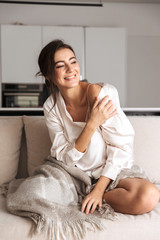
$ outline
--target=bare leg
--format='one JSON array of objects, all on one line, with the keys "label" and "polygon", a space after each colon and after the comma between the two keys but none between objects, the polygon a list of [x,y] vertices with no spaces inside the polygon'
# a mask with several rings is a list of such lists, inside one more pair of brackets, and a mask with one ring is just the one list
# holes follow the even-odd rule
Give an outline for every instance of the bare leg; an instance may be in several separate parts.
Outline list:
[{"label": "bare leg", "polygon": [[155,208],[158,202],[160,197],[160,193],[156,186],[151,183],[147,180],[146,179],[134,178],[127,178],[120,181],[116,188],[104,194],[103,198],[104,198],[106,202],[112,206],[114,210],[121,213],[134,214],[142,214],[150,211]]}]

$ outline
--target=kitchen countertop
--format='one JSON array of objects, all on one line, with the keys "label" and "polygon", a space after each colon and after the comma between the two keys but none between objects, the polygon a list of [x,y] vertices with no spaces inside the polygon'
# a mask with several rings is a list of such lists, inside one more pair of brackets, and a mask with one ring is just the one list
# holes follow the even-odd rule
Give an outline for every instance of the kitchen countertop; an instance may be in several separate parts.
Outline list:
[{"label": "kitchen countertop", "polygon": [[[43,116],[43,108],[0,108],[0,116],[20,116],[24,115],[39,116]],[[127,115],[153,115],[160,116],[160,108],[122,108],[122,109],[126,114]]]},{"label": "kitchen countertop", "polygon": [[8,108],[4,107],[2,108],[1,106],[0,111],[43,111],[43,108],[42,107],[38,108],[15,108],[11,107],[13,108]]},{"label": "kitchen countertop", "polygon": [[19,116],[26,115],[37,116],[41,116],[45,115],[43,113],[43,108],[0,108],[0,116]]}]

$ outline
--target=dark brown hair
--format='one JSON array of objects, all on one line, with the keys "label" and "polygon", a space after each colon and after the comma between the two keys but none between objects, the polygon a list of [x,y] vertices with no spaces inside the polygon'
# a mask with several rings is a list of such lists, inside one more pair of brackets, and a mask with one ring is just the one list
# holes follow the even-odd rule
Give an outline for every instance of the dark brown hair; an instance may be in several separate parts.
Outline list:
[{"label": "dark brown hair", "polygon": [[67,48],[71,50],[74,54],[75,56],[75,53],[72,47],[69,45],[63,42],[62,40],[56,39],[47,44],[41,51],[38,59],[38,63],[40,70],[36,75],[37,76],[44,76],[45,78],[45,82],[47,86],[49,89],[54,101],[54,106],[56,102],[56,94],[59,90],[57,86],[54,83],[54,56],[57,50],[64,48]]}]

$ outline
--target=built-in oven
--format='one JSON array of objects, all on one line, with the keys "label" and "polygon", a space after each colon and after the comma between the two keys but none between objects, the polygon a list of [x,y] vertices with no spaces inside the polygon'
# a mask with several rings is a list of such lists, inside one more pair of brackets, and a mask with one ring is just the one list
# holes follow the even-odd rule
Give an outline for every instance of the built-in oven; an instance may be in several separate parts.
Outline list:
[{"label": "built-in oven", "polygon": [[2,107],[24,107],[22,108],[28,107],[26,108],[30,107],[33,108],[33,107],[37,108],[38,107],[42,107],[44,102],[47,98],[49,95],[48,91],[45,85],[46,84],[15,84],[6,83],[2,84]]}]

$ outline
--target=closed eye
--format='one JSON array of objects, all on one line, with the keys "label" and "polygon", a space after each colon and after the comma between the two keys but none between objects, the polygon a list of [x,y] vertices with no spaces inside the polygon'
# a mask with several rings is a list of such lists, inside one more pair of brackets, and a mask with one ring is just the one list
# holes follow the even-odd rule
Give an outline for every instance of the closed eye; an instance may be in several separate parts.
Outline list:
[{"label": "closed eye", "polygon": [[76,64],[77,62],[78,61],[75,61],[71,62],[71,64]]},{"label": "closed eye", "polygon": [[65,66],[63,65],[58,65],[60,66],[56,66],[56,68],[61,68]]}]

